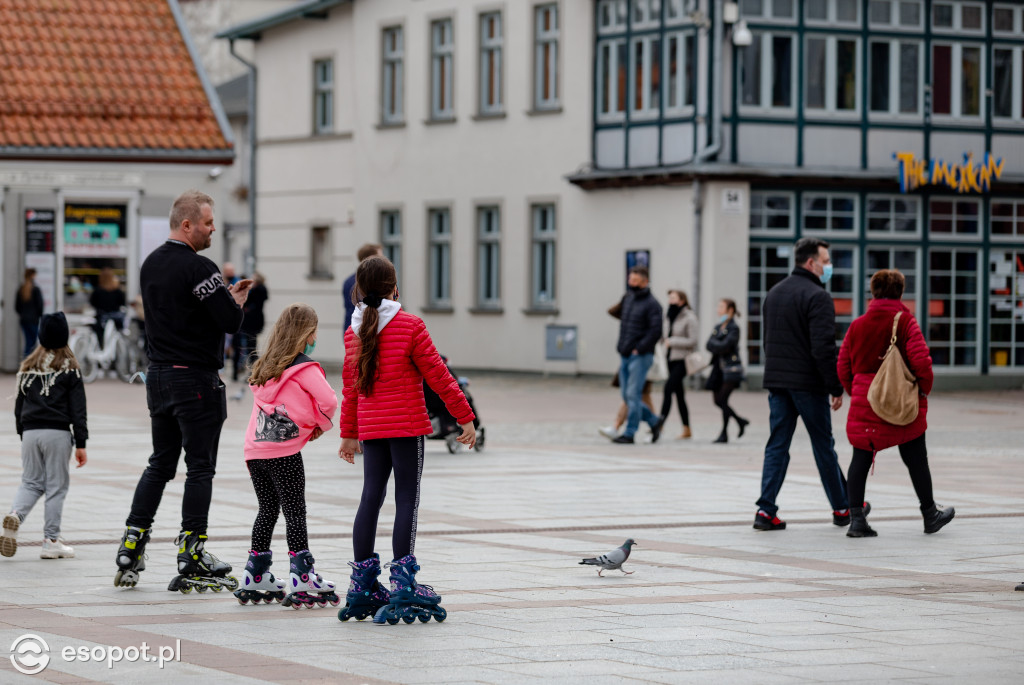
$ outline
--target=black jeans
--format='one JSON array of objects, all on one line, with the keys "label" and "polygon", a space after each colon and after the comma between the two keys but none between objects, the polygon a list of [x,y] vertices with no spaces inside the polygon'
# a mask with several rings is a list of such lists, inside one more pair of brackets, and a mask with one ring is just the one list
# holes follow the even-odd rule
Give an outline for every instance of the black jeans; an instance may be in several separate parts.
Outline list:
[{"label": "black jeans", "polygon": [[217,372],[152,364],[147,373],[147,401],[151,418],[153,452],[136,488],[131,511],[126,522],[128,526],[150,528],[162,498],[166,483],[174,478],[181,453],[184,448],[187,472],[182,503],[181,530],[206,533],[221,428],[226,418],[225,388]]},{"label": "black jeans", "polygon": [[[902,459],[909,473],[915,492],[918,497],[922,511],[934,505],[932,482],[928,461],[925,435],[923,434],[917,438],[898,447]],[[852,460],[848,472],[848,485],[849,501],[852,506],[860,506],[865,499],[866,481],[875,457],[871,451],[854,448]]]},{"label": "black jeans", "polygon": [[685,399],[684,381],[686,376],[686,367],[685,360],[668,361],[669,376],[665,383],[663,401],[660,414],[662,418],[667,418],[671,409],[673,395],[675,395],[683,426],[689,426],[689,414]]},{"label": "black jeans", "polygon": [[729,419],[732,418],[739,422],[740,418],[728,404],[729,398],[733,392],[738,388],[739,382],[723,382],[714,389],[714,403],[721,409],[723,417],[723,431],[727,428]]},{"label": "black jeans", "polygon": [[425,439],[421,437],[380,439],[363,441],[364,482],[361,499],[354,522],[353,539],[353,549],[356,561],[367,559],[373,554],[379,511],[386,497],[388,480],[393,469],[395,474],[395,491],[396,511],[392,542],[394,559],[400,559],[414,552]]}]

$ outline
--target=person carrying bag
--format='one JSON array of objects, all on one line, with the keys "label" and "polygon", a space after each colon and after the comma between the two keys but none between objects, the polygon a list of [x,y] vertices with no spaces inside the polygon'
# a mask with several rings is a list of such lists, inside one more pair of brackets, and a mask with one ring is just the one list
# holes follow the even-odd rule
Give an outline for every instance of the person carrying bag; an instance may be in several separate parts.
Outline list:
[{"label": "person carrying bag", "polygon": [[897,312],[893,320],[892,334],[889,346],[885,354],[880,367],[868,389],[867,398],[872,409],[879,418],[898,426],[905,426],[913,422],[919,414],[919,392],[917,380],[908,368],[897,345],[897,330],[902,312]]}]

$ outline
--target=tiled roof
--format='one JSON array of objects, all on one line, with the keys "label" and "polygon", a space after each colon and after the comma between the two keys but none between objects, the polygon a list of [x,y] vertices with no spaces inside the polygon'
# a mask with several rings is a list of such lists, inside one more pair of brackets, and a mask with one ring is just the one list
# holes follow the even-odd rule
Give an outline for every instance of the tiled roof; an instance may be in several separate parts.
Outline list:
[{"label": "tiled roof", "polygon": [[91,158],[166,161],[231,161],[233,154],[168,0],[0,0],[0,158]]}]

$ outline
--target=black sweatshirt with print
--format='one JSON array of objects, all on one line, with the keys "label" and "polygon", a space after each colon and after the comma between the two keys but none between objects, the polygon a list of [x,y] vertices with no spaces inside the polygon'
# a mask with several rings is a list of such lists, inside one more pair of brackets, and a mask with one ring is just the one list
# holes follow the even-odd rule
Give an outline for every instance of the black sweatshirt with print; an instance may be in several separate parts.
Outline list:
[{"label": "black sweatshirt with print", "polygon": [[243,319],[243,311],[228,291],[220,271],[213,261],[196,253],[190,246],[170,239],[150,254],[143,263],[140,276],[142,297],[146,315],[147,353],[151,364],[186,366],[215,372],[223,367],[225,334],[238,332]]}]

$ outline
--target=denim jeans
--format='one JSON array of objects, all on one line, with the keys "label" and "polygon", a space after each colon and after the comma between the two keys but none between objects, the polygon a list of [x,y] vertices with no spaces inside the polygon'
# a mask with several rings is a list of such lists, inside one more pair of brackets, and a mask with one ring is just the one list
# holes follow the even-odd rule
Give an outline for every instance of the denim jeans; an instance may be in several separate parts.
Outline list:
[{"label": "denim jeans", "polygon": [[23,323],[20,324],[25,340],[23,357],[27,357],[33,350],[37,342],[38,334],[38,324]]},{"label": "denim jeans", "polygon": [[833,510],[845,510],[848,506],[847,482],[839,465],[832,433],[829,394],[802,391],[774,390],[769,394],[770,418],[770,436],[766,446],[763,467],[761,496],[757,503],[758,507],[773,518],[779,510],[776,501],[784,481],[790,459],[790,447],[798,417],[802,419],[811,441],[813,454],[826,495]]},{"label": "denim jeans", "polygon": [[653,364],[654,354],[640,354],[628,356],[622,356],[619,374],[620,386],[623,399],[627,406],[628,412],[627,424],[623,436],[628,437],[633,437],[638,429],[641,419],[653,427],[657,424],[658,418],[642,401],[643,388],[649,369]]},{"label": "denim jeans", "polygon": [[151,420],[153,452],[137,486],[126,525],[144,528],[151,526],[162,497],[166,483],[174,478],[183,448],[187,472],[182,503],[181,530],[205,533],[212,494],[212,482],[215,472],[219,440],[226,413],[225,387],[217,372],[188,368],[150,365],[146,379],[147,399]]}]

